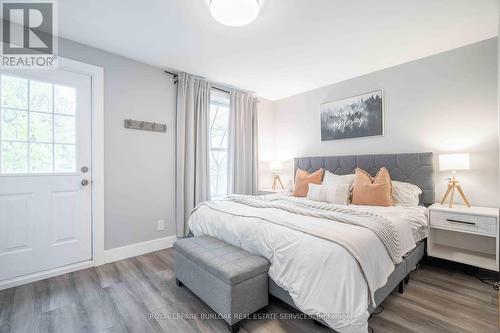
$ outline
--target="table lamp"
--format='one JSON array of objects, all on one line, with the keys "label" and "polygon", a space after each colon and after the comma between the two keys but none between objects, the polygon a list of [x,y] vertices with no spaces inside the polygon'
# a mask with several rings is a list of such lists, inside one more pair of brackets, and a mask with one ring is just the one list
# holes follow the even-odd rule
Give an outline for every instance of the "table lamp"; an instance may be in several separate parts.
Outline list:
[{"label": "table lamp", "polygon": [[282,170],[284,164],[280,161],[271,161],[269,165],[270,169],[270,170],[273,174],[273,181],[272,190],[275,192],[279,182],[279,184],[284,191],[284,187],[280,178],[279,174]]},{"label": "table lamp", "polygon": [[470,170],[470,153],[463,153],[461,154],[439,154],[439,171],[452,171],[452,175],[448,182],[448,186],[447,190],[440,203],[443,204],[445,203],[448,196],[450,196],[449,207],[452,208],[455,189],[457,189],[467,207],[471,207],[471,206],[462,189],[460,184],[456,179],[456,170]]}]

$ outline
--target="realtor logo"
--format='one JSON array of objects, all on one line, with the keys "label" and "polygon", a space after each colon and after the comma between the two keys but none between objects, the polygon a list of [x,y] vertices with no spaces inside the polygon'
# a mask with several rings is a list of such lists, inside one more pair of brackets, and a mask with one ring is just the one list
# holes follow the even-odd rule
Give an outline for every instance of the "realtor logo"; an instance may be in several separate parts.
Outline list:
[{"label": "realtor logo", "polygon": [[56,54],[57,38],[57,34],[55,22],[55,3],[51,0],[29,2],[16,0],[1,0],[2,24],[2,40],[1,67],[6,68],[35,68],[54,67],[57,59]]}]

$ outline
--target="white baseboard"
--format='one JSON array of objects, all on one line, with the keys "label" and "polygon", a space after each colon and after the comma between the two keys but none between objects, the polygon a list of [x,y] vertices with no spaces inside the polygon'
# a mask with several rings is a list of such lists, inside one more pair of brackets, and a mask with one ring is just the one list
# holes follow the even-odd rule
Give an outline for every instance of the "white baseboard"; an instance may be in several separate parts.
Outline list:
[{"label": "white baseboard", "polygon": [[92,260],[82,262],[52,269],[46,271],[34,273],[17,277],[11,279],[0,281],[0,290],[6,289],[17,286],[25,284],[42,280],[56,276],[80,270],[95,266]]},{"label": "white baseboard", "polygon": [[[162,238],[112,249],[104,251],[104,258],[103,262],[97,263],[95,265],[103,264],[125,259],[136,256],[172,247],[177,238],[176,235]],[[94,267],[94,261],[90,260],[45,271],[30,274],[6,280],[0,281],[0,290],[6,289],[17,286],[72,272],[92,267]]]},{"label": "white baseboard", "polygon": [[134,244],[112,249],[106,250],[104,252],[104,258],[103,262],[98,264],[103,264],[121,260],[164,249],[172,247],[174,242],[178,239],[175,235],[148,241]]}]

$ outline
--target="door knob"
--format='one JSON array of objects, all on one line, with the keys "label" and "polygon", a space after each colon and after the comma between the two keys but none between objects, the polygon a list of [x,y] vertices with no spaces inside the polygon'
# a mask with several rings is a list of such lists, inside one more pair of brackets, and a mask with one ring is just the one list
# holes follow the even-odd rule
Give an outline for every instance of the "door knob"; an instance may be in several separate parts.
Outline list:
[{"label": "door knob", "polygon": [[83,186],[87,186],[89,183],[90,182],[86,179],[82,179],[81,181],[81,185]]}]

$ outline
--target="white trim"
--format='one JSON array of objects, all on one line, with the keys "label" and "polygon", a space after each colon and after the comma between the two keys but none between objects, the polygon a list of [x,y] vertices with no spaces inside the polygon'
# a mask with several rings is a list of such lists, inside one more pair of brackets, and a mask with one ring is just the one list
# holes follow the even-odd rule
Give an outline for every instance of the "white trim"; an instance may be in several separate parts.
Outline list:
[{"label": "white trim", "polygon": [[175,236],[170,236],[153,240],[143,242],[125,246],[104,251],[104,257],[103,264],[121,260],[133,257],[160,250],[172,247],[174,242],[177,240],[177,236],[173,235]]},{"label": "white trim", "polygon": [[92,267],[94,266],[93,260],[88,260],[90,261],[86,261],[70,265],[52,269],[44,271],[25,275],[6,280],[0,281],[0,290],[6,289],[17,286],[29,283],[38,281],[52,277],[76,271]]},{"label": "white trim", "polygon": [[92,139],[92,231],[93,261],[95,266],[103,264],[104,252],[104,68],[97,66],[88,64],[74,60],[61,57],[58,57],[58,69],[64,70],[85,75],[90,76],[91,80],[91,93]]},{"label": "white trim", "polygon": [[92,141],[93,148],[92,152],[93,184],[92,188],[93,192],[93,217],[94,235],[93,250],[94,265],[97,266],[101,265],[104,259],[104,240],[105,208],[104,204],[105,200],[104,195],[104,177],[105,173],[104,166],[104,72],[103,68],[97,67],[97,72],[92,77],[92,104],[93,108],[92,119]]}]

